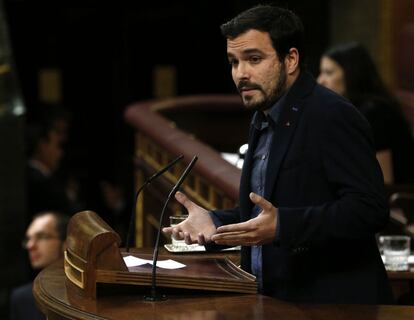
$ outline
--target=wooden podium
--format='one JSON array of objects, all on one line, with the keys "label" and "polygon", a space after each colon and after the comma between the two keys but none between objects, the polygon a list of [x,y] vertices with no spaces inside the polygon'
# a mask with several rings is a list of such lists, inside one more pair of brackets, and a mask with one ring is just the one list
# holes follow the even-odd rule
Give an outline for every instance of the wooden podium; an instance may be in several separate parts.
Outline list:
[{"label": "wooden podium", "polygon": [[[172,290],[167,301],[148,302],[143,299],[144,294],[135,291],[118,291],[111,287],[96,299],[96,284],[117,284],[119,279],[122,288],[126,283],[133,284],[132,288],[146,289],[145,271],[139,270],[129,270],[123,262],[122,254],[118,248],[119,236],[93,212],[87,211],[76,214],[70,222],[68,230],[68,248],[64,262],[60,261],[41,271],[34,281],[33,291],[36,303],[49,320],[80,319],[84,320],[109,319],[125,320],[138,319],[157,319],[180,320],[187,319],[210,320],[228,319],[233,320],[246,319],[327,320],[336,319],[411,320],[414,313],[414,307],[400,306],[326,305],[308,305],[287,303],[274,298],[255,294],[243,294],[226,289],[221,291],[201,290],[184,290],[176,284],[159,283],[164,287]],[[175,259],[188,264],[188,269],[199,264],[193,262],[202,261],[201,266],[206,261],[224,261],[223,253],[214,255],[202,253],[184,256]],[[118,275],[139,274],[142,278],[127,281]],[[131,254],[143,257],[147,254],[141,249]],[[170,275],[177,276],[179,272],[170,270]],[[204,270],[192,270],[205,276]],[[165,279],[170,278],[166,272]],[[216,279],[221,278],[215,274]]]},{"label": "wooden podium", "polygon": [[[152,278],[152,267],[148,265],[127,268],[122,257],[137,254],[119,251],[120,237],[93,211],[83,211],[73,216],[69,222],[67,236],[67,249],[64,256],[64,269],[66,277],[66,285],[69,293],[86,298],[97,299],[97,284],[126,285],[132,285],[150,287]],[[160,255],[158,261],[171,258],[187,266],[183,268],[172,270],[157,268],[157,283],[159,287],[244,293],[257,293],[257,284],[255,277],[237,267],[229,258],[207,258],[199,257],[195,259],[191,257]],[[152,259],[152,255],[146,254],[138,254],[139,258]]]},{"label": "wooden podium", "polygon": [[[225,320],[272,320],[276,319],[291,320],[367,320],[413,320],[414,307],[404,306],[348,305],[308,305],[288,303],[274,298],[256,294],[243,294],[205,291],[196,293],[177,290],[175,294],[170,294],[168,301],[156,302],[145,302],[142,295],[136,293],[128,294],[124,293],[120,294],[113,293],[101,296],[97,299],[87,299],[70,293],[68,289],[64,284],[66,278],[62,265],[62,260],[41,271],[34,281],[33,292],[37,304],[48,320],[64,320],[71,319],[94,320],[132,320],[136,319],[145,320],[163,319],[168,320]],[[197,254],[194,254],[194,259],[198,258]]]},{"label": "wooden podium", "polygon": [[[76,214],[71,220],[68,227],[67,249],[63,268],[62,260],[41,271],[34,281],[33,291],[36,303],[49,320],[85,319],[111,319],[124,320],[139,319],[157,319],[180,320],[187,319],[210,320],[230,319],[235,320],[244,319],[329,320],[334,319],[411,320],[414,313],[414,307],[396,306],[328,305],[301,305],[283,302],[274,298],[251,293],[256,292],[256,282],[246,274],[237,270],[229,270],[222,254],[201,254],[173,257],[174,259],[187,264],[187,268],[165,271],[159,270],[159,285],[165,289],[169,289],[169,299],[165,301],[150,302],[143,300],[150,278],[151,267],[143,267],[127,268],[122,257],[126,253],[121,253],[118,247],[120,240],[118,235],[94,212],[86,211]],[[141,249],[130,254],[146,258],[151,255]],[[102,294],[96,288],[97,284],[110,285]],[[133,288],[134,290],[116,290],[125,287]],[[167,255],[160,255],[160,259],[172,257]],[[215,281],[217,288],[212,288]]]}]

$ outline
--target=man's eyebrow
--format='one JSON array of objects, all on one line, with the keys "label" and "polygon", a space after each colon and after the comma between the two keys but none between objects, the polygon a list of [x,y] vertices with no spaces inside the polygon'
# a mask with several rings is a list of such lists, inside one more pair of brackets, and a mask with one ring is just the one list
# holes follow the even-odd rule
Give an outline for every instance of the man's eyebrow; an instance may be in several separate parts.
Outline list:
[{"label": "man's eyebrow", "polygon": [[[249,48],[242,51],[242,55],[245,56],[253,54],[264,54],[264,52],[256,48]],[[236,56],[233,53],[229,52],[227,54],[228,58],[233,58]]]},{"label": "man's eyebrow", "polygon": [[264,52],[256,48],[250,48],[252,49],[247,49],[243,50],[243,52],[242,53],[246,55],[253,54],[263,54]]}]

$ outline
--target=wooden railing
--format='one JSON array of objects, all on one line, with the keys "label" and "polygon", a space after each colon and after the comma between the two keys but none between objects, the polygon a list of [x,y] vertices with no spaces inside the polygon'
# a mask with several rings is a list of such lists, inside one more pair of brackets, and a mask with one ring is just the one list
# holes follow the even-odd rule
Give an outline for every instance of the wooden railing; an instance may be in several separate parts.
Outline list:
[{"label": "wooden railing", "polygon": [[[220,142],[231,140],[235,152],[247,139],[247,124],[249,120],[249,114],[243,109],[239,96],[213,95],[210,96],[199,96],[183,97],[157,101],[149,101],[136,103],[128,107],[125,113],[126,121],[135,128],[136,132],[135,162],[136,186],[139,187],[147,177],[163,167],[179,155],[184,155],[184,160],[154,182],[143,193],[137,202],[135,231],[136,247],[152,246],[155,231],[159,224],[159,217],[162,205],[171,187],[177,180],[192,157],[196,155],[200,158],[193,170],[184,183],[182,189],[193,201],[208,209],[232,207],[237,204],[240,175],[240,170],[223,159],[217,149],[230,147]],[[169,215],[182,213],[182,207],[177,202],[173,201],[169,208]],[[168,224],[168,220],[164,219],[163,224]],[[187,127],[190,131],[186,131],[181,127]]]}]

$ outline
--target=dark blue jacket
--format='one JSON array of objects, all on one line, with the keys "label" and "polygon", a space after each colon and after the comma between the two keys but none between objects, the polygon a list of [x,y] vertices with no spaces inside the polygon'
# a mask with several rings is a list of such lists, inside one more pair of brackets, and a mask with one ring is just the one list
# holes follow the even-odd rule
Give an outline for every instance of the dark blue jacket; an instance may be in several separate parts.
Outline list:
[{"label": "dark blue jacket", "polygon": [[10,320],[44,320],[47,318],[39,310],[36,305],[32,291],[32,287],[33,283],[32,282],[14,289],[12,292],[10,300]]},{"label": "dark blue jacket", "polygon": [[[263,293],[292,302],[319,303],[352,303],[385,304],[393,302],[386,273],[376,245],[375,235],[388,221],[389,215],[381,170],[376,160],[371,130],[367,121],[346,99],[317,84],[311,75],[302,73],[287,93],[275,131],[269,157],[264,196],[278,208],[279,232],[272,243],[263,246]],[[249,220],[251,214],[252,204],[249,199],[252,156],[258,136],[256,129],[251,126],[249,138],[249,148],[243,168],[240,186],[240,207],[231,210],[213,211],[214,216],[224,224]],[[250,271],[250,247],[242,247],[241,261],[243,270]]]}]

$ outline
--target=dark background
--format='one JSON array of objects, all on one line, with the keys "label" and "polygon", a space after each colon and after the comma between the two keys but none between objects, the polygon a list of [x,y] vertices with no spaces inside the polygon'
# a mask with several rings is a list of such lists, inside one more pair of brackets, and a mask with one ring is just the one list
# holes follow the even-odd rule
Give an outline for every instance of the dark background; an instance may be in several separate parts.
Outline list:
[{"label": "dark background", "polygon": [[[26,107],[27,118],[33,118],[46,107],[38,97],[38,71],[43,68],[56,68],[61,70],[63,89],[62,105],[71,112],[72,118],[65,163],[69,170],[75,172],[81,182],[84,200],[89,209],[98,210],[99,195],[96,183],[103,177],[116,175],[124,177],[124,182],[132,186],[133,131],[123,121],[123,113],[126,106],[132,102],[152,98],[152,73],[155,65],[175,65],[177,72],[177,95],[208,93],[235,93],[225,53],[225,42],[220,33],[219,26],[241,11],[259,2],[257,1],[171,1],[163,3],[158,1],[142,2],[136,6],[130,6],[121,1],[112,1],[107,5],[71,6],[43,5],[36,1],[5,1],[5,6],[14,58]],[[308,59],[310,70],[316,75],[320,55],[327,46],[328,38],[328,1],[274,1],[272,2],[292,9],[303,19],[308,37]]]},{"label": "dark background", "polygon": [[[79,181],[82,201],[85,207],[102,215],[102,198],[99,183],[102,179],[114,179],[127,190],[126,199],[131,205],[134,191],[133,168],[134,137],[132,128],[128,127],[123,118],[124,109],[133,102],[153,98],[153,72],[155,66],[174,66],[176,70],[176,95],[185,95],[212,93],[235,93],[226,56],[225,42],[218,26],[260,1],[140,1],[133,5],[124,1],[92,2],[84,1],[82,5],[52,2],[21,0],[4,0],[3,4],[4,14],[7,20],[12,54],[26,111],[24,122],[35,120],[43,113],[59,105],[68,110],[71,115],[69,138],[65,148],[66,153],[61,169],[73,173]],[[330,0],[317,0],[307,1],[293,0],[269,2],[293,9],[303,20],[307,36],[308,65],[311,72],[316,75],[321,54],[329,44],[329,20]],[[39,94],[39,72],[46,69],[58,69],[62,77],[62,98],[56,105],[44,103]],[[10,288],[28,279],[9,264],[6,286]],[[0,292],[0,319],[7,316],[7,289]],[[12,230],[20,228],[23,233],[21,222],[2,227]],[[22,236],[16,231],[15,239]]]},{"label": "dark background", "polygon": [[[160,66],[172,66],[176,71],[176,96],[212,93],[235,93],[226,56],[225,41],[220,33],[219,26],[247,8],[263,2],[290,8],[302,18],[305,27],[309,70],[315,77],[318,72],[319,59],[323,51],[330,45],[357,40],[368,48],[388,86],[394,91],[401,89],[413,92],[412,69],[412,32],[403,38],[402,30],[410,31],[414,22],[412,0],[381,1],[375,0],[306,0],[262,1],[240,0],[156,1],[88,1],[76,2],[58,1],[0,0],[8,25],[13,59],[21,90],[26,112],[24,117],[0,113],[0,319],[6,318],[9,289],[27,280],[20,262],[26,254],[19,245],[24,229],[24,124],[59,106],[66,108],[71,114],[71,125],[61,172],[72,172],[79,181],[83,205],[101,216],[105,215],[99,181],[113,179],[127,190],[126,199],[131,207],[134,190],[133,175],[134,131],[123,120],[124,109],[132,102],[154,98],[153,71]],[[40,97],[39,73],[47,69],[58,70],[62,79],[61,100],[47,105]],[[414,129],[413,101],[409,99],[403,110]],[[201,118],[203,114],[194,114],[194,118]],[[5,90],[7,95],[14,96],[9,91]]]}]

